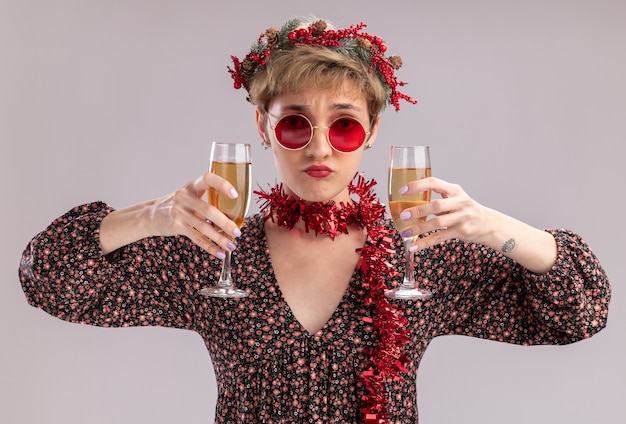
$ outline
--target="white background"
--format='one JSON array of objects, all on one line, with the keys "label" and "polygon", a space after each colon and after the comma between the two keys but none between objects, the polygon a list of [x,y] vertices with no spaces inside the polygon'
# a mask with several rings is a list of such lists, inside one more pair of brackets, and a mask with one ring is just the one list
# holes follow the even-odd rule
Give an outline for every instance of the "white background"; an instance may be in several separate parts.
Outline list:
[{"label": "white background", "polygon": [[608,328],[592,339],[564,347],[521,347],[460,337],[439,338],[431,344],[422,363],[418,380],[420,416],[423,423],[626,423],[626,296],[624,292],[624,204],[626,121],[626,3],[622,0],[547,0],[317,1],[313,2],[170,0],[0,0],[0,184],[1,190],[0,379],[0,420],[1,424],[170,423],[212,423],[216,386],[209,357],[198,334],[166,329],[103,329],[65,323],[25,304],[17,276],[18,259],[28,240],[56,217],[77,204],[101,199],[118,208],[168,193],[205,171],[211,140],[247,141],[254,145],[254,179],[263,186],[276,180],[271,156],[261,148],[244,91],[235,91],[226,70],[231,54],[243,56],[257,36],[269,26],[280,26],[288,17],[316,15],[343,26],[362,21],[389,43],[389,53],[403,56],[404,66],[397,75],[410,84],[403,90],[420,100],[418,106],[403,105],[403,111],[386,110],[376,146],[367,152],[362,169],[384,186],[388,147],[392,144],[431,144],[434,175],[462,185],[477,201],[542,228],[569,227],[582,235],[600,257],[614,287]]}]

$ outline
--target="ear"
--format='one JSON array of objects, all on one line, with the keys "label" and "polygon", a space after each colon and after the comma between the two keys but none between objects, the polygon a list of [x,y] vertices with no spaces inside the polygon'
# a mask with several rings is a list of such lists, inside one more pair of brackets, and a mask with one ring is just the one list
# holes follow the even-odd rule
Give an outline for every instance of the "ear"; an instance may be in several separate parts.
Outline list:
[{"label": "ear", "polygon": [[257,108],[255,111],[255,117],[256,121],[257,129],[262,141],[262,145],[266,148],[271,148],[271,143],[268,136],[266,129],[267,123],[266,115]]},{"label": "ear", "polygon": [[368,138],[365,143],[365,149],[368,149],[372,147],[376,139],[377,133],[379,128],[381,116],[382,115],[378,114],[372,123],[370,127],[370,134]]}]

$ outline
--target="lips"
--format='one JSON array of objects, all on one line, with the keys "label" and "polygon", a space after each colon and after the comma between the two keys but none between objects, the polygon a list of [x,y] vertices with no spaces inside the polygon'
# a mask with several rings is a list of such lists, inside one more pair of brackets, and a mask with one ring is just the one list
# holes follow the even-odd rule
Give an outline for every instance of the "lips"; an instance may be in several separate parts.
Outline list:
[{"label": "lips", "polygon": [[314,165],[307,167],[304,171],[306,174],[314,178],[324,178],[331,174],[332,173],[332,169],[326,166],[322,165]]}]

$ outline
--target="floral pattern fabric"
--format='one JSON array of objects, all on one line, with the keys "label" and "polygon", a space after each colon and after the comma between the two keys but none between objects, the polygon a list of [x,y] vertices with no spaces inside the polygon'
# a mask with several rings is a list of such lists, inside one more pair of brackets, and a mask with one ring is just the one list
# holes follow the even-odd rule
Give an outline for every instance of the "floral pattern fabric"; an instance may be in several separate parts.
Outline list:
[{"label": "floral pattern fabric", "polygon": [[[198,294],[199,289],[217,283],[221,263],[183,237],[151,237],[138,241],[105,256],[100,251],[98,230],[102,219],[113,209],[102,202],[79,206],[59,218],[30,242],[23,254],[18,272],[28,302],[62,320],[106,327],[139,326],[174,327],[196,331],[203,337],[214,366],[218,387],[216,423],[354,423],[360,420],[359,401],[364,391],[358,378],[368,365],[368,350],[376,346],[377,336],[366,318],[372,315],[373,306],[364,304],[359,269],[355,271],[342,300],[324,328],[310,335],[295,318],[279,290],[271,264],[261,215],[248,217],[233,256],[233,271],[237,286],[248,290],[251,296],[241,299],[208,298]],[[403,380],[387,384],[390,423],[418,423],[415,380],[419,363],[429,342],[436,336],[458,334],[523,345],[571,343],[591,336],[606,325],[611,290],[606,275],[594,255],[580,236],[566,230],[551,230],[558,244],[558,259],[550,273],[536,276],[504,256],[484,246],[452,240],[422,251],[416,256],[419,281],[434,292],[433,298],[425,301],[401,301],[410,331],[406,352],[410,360]],[[396,236],[396,255],[389,260],[402,272],[404,266],[402,239]]]}]

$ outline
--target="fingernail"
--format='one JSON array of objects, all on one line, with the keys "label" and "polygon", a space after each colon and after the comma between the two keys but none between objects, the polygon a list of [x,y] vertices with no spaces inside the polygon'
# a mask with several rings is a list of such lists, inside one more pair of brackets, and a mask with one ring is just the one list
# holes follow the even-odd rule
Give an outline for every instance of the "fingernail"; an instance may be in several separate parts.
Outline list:
[{"label": "fingernail", "polygon": [[419,250],[419,246],[415,244],[409,247],[409,251],[413,253]]},{"label": "fingernail", "polygon": [[230,189],[230,194],[231,198],[237,198],[238,196],[238,192],[233,188]]},{"label": "fingernail", "polygon": [[412,235],[412,231],[408,229],[406,229],[401,232],[401,236],[407,238],[405,237],[410,237]]},{"label": "fingernail", "polygon": [[405,220],[409,219],[411,217],[411,213],[407,211],[405,211],[400,214],[400,219]]},{"label": "fingernail", "polygon": [[236,244],[232,243],[234,242],[229,241],[227,244],[227,248],[231,251],[233,251],[237,248]]},{"label": "fingernail", "polygon": [[226,256],[224,252],[220,251],[216,253],[215,256],[222,260],[224,260]]},{"label": "fingernail", "polygon": [[398,190],[399,194],[405,194],[408,190],[408,186],[404,186],[402,187]]},{"label": "fingernail", "polygon": [[232,233],[235,237],[240,237],[242,233],[241,232],[239,228],[235,228]]}]

